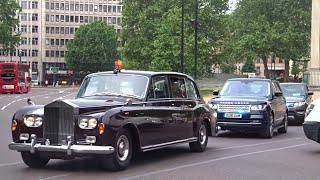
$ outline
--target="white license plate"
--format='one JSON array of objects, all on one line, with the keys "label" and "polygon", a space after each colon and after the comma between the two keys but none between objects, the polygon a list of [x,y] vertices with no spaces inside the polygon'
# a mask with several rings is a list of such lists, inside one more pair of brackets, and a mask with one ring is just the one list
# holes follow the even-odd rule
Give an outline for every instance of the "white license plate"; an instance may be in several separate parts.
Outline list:
[{"label": "white license plate", "polygon": [[5,89],[14,89],[14,85],[3,85],[2,88]]},{"label": "white license plate", "polygon": [[224,117],[227,118],[242,118],[242,114],[237,114],[229,113],[225,113]]}]

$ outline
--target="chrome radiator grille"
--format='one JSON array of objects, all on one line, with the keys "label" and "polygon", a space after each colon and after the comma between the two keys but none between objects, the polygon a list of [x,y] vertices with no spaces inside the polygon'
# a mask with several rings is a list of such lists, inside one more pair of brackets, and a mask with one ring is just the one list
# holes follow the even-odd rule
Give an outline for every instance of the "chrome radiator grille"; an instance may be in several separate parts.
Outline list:
[{"label": "chrome radiator grille", "polygon": [[43,133],[44,141],[49,140],[51,145],[60,145],[65,143],[67,139],[67,136],[71,136],[73,140],[74,134],[74,130],[75,108],[71,106],[63,101],[56,101],[46,106],[45,105],[44,112]]},{"label": "chrome radiator grille", "polygon": [[237,112],[241,111],[242,112],[250,112],[250,105],[236,104],[219,104],[218,107],[218,111],[221,112]]}]

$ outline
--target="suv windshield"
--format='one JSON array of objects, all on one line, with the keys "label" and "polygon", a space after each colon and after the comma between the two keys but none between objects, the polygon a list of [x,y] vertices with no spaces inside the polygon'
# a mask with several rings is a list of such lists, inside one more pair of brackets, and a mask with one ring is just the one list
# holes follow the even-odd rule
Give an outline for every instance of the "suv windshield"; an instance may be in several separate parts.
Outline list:
[{"label": "suv windshield", "polygon": [[270,93],[270,88],[269,83],[268,81],[242,80],[233,80],[231,81],[227,81],[220,93],[221,96],[247,96],[245,97],[251,96],[267,97]]},{"label": "suv windshield", "polygon": [[302,84],[280,84],[282,90],[285,97],[304,97],[306,94],[306,90],[304,85]]},{"label": "suv windshield", "polygon": [[148,78],[144,76],[132,75],[123,75],[117,74],[119,75],[112,74],[114,75],[102,75],[92,76],[85,79],[80,89],[77,97],[100,96],[124,96],[138,98],[143,98],[146,92],[147,87],[148,83]]}]

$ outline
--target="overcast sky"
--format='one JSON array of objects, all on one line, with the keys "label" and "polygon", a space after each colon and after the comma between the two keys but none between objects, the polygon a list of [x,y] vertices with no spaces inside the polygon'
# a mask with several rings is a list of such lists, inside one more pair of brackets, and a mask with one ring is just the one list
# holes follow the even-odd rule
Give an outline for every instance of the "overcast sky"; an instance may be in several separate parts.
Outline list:
[{"label": "overcast sky", "polygon": [[236,4],[236,2],[239,0],[229,0],[229,3],[232,10],[235,8]]}]

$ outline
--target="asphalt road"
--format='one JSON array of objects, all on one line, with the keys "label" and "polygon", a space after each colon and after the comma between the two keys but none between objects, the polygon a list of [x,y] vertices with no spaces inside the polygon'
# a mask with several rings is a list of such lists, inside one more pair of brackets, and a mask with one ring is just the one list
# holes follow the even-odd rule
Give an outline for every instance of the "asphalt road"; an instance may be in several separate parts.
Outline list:
[{"label": "asphalt road", "polygon": [[67,98],[73,98],[77,89],[68,88],[64,89],[39,89],[33,89],[30,94],[9,95],[11,94],[0,95],[0,118],[2,123],[0,127],[0,175],[2,180],[21,179],[27,180],[40,179],[44,180],[55,179],[75,179],[79,180],[96,179],[150,179],[154,180],[159,179],[182,179],[199,180],[203,179],[232,180],[301,180],[320,180],[319,166],[320,156],[320,145],[314,142],[309,140],[305,137],[301,126],[290,126],[288,134],[275,134],[274,139],[262,139],[253,134],[251,135],[226,132],[221,132],[219,137],[210,137],[207,150],[202,153],[190,153],[187,143],[163,149],[140,154],[134,159],[129,169],[121,172],[109,172],[99,169],[97,162],[93,159],[84,158],[69,161],[57,160],[51,160],[45,168],[41,169],[32,169],[27,167],[22,161],[19,153],[8,149],[8,144],[11,140],[10,124],[11,118],[16,109],[26,105],[26,99],[30,97],[37,104],[45,104],[51,102],[55,99],[60,97]]}]

